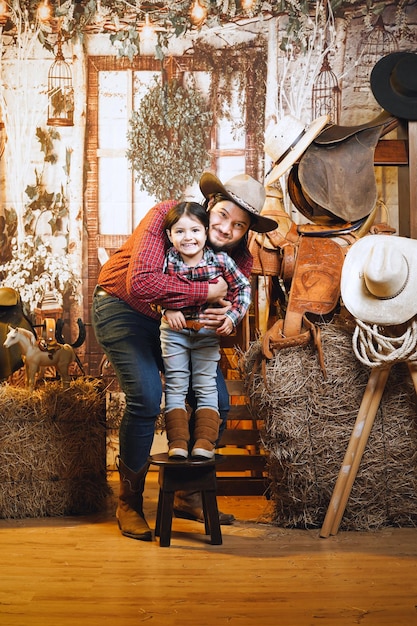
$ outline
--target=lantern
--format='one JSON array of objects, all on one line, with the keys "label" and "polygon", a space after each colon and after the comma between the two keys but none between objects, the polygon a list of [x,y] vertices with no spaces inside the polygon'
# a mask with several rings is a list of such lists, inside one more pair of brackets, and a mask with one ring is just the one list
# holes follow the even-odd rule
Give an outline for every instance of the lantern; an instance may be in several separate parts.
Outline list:
[{"label": "lantern", "polygon": [[48,75],[48,115],[47,126],[73,126],[74,98],[74,93],[72,83],[72,76],[70,67],[64,58],[62,51],[62,40],[60,27],[58,30],[57,49],[55,60],[50,69]]}]

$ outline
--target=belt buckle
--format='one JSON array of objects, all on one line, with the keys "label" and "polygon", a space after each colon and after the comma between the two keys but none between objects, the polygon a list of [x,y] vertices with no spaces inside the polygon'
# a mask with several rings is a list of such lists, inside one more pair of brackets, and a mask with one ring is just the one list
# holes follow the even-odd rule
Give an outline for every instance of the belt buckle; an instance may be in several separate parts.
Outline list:
[{"label": "belt buckle", "polygon": [[96,285],[96,286],[94,290],[93,296],[99,296],[97,297],[108,295],[106,291],[99,285]]},{"label": "belt buckle", "polygon": [[196,332],[197,332],[203,328],[203,324],[196,320],[187,320],[186,323],[186,327]]}]

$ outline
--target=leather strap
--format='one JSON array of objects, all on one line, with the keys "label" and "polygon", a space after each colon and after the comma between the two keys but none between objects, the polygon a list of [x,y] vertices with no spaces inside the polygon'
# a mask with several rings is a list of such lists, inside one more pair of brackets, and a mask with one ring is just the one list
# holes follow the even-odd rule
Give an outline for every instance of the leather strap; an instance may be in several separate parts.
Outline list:
[{"label": "leather strap", "polygon": [[302,347],[308,345],[312,339],[317,353],[317,358],[325,380],[327,379],[327,374],[324,359],[324,355],[322,347],[320,326],[319,328],[304,315],[302,319],[301,333],[288,337],[284,335],[284,319],[279,319],[264,335],[262,341],[262,353],[263,357],[262,368],[264,380],[266,385],[266,374],[265,361],[273,358],[275,352],[282,349],[294,347]]}]

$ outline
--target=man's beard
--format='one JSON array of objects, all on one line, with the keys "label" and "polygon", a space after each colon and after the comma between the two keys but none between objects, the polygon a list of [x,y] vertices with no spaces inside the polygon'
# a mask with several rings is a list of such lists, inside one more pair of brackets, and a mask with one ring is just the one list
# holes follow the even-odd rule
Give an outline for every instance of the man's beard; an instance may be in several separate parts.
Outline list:
[{"label": "man's beard", "polygon": [[226,251],[230,250],[235,248],[237,244],[227,241],[221,245],[217,245],[211,242],[210,237],[209,235],[208,240],[208,242],[212,248],[215,252]]},{"label": "man's beard", "polygon": [[236,246],[230,243],[226,243],[220,246],[217,246],[209,242],[212,249],[216,252],[227,251],[232,249]]}]

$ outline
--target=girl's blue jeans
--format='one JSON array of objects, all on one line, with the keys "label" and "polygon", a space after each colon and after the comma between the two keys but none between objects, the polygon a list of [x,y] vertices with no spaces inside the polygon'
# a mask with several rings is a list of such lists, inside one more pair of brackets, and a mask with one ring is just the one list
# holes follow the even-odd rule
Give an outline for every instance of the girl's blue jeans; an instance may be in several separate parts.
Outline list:
[{"label": "girl's blue jeans", "polygon": [[165,408],[167,412],[177,408],[186,408],[186,400],[190,384],[196,399],[196,408],[210,408],[218,412],[218,395],[216,383],[217,371],[220,354],[219,336],[212,330],[202,328],[198,331],[186,328],[180,331],[170,329],[168,321],[162,320],[160,330],[161,345],[165,374]]}]

